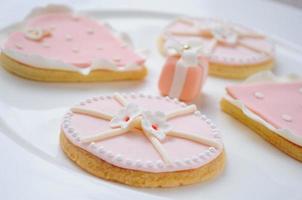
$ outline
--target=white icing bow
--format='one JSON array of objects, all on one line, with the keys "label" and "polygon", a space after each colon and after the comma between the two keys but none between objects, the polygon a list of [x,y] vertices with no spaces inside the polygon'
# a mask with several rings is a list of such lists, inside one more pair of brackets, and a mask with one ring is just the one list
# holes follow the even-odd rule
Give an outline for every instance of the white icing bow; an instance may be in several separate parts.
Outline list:
[{"label": "white icing bow", "polygon": [[171,126],[168,123],[166,119],[166,117],[164,113],[157,111],[159,112],[151,113],[150,111],[146,111],[142,113],[142,126],[143,130],[151,134],[161,141],[165,139],[167,133],[171,130]]},{"label": "white icing bow", "polygon": [[128,129],[129,127],[133,122],[141,113],[140,109],[139,108],[136,104],[130,103],[123,108],[119,110],[118,114],[114,116],[113,117],[110,122],[110,126],[113,128],[119,127],[121,128]]},{"label": "white icing bow", "polygon": [[182,138],[217,148],[221,147],[219,143],[214,140],[203,137],[198,134],[189,134],[173,130],[171,126],[168,122],[168,120],[174,118],[185,115],[190,114],[196,111],[196,106],[194,105],[189,106],[181,108],[165,114],[161,112],[157,112],[153,113],[149,111],[140,112],[140,110],[137,105],[128,102],[119,94],[115,94],[114,98],[122,107],[117,115],[113,116],[109,114],[81,107],[75,107],[71,109],[72,112],[80,114],[87,115],[94,117],[99,118],[110,121],[111,129],[95,135],[79,139],[84,143],[104,140],[116,136],[127,133],[131,130],[136,131],[142,131],[149,140],[165,162],[170,164],[170,159],[166,151],[161,143],[167,135]]}]

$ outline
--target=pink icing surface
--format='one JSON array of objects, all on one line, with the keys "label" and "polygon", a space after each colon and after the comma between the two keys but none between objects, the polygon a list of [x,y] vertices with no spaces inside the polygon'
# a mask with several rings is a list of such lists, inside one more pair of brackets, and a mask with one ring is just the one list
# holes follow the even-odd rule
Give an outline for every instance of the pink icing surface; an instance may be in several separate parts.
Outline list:
[{"label": "pink icing surface", "polygon": [[[231,86],[227,87],[227,91],[230,96],[241,101],[252,111],[276,128],[278,128],[290,130],[291,134],[302,136],[302,124],[301,126],[302,118],[302,82],[295,82],[293,83],[278,83],[246,84],[235,86]],[[261,94],[264,97],[258,99],[255,94],[256,92]],[[285,115],[291,119],[286,121]]]},{"label": "pink icing surface", "polygon": [[[26,38],[24,32],[13,32],[9,37],[5,44],[5,49],[10,49],[18,51],[28,55],[38,55],[48,59],[52,59],[57,60],[80,67],[89,67],[94,59],[102,59],[112,61],[118,66],[123,66],[127,64],[143,64],[144,59],[133,52],[133,50],[125,46],[124,42],[117,38],[107,26],[103,24],[86,17],[78,16],[74,16],[68,13],[57,13],[55,14],[46,14],[30,19],[26,22],[25,26],[31,28],[39,28],[51,30],[51,36],[43,38],[41,41],[35,41]],[[45,44],[50,47],[45,48]],[[66,39],[67,37],[71,38],[70,40]],[[74,49],[79,52],[73,52]],[[19,45],[23,48],[18,48]]]},{"label": "pink icing surface", "polygon": [[[95,142],[95,149],[102,147],[106,150],[106,153],[100,153],[96,150],[91,149],[88,144],[82,144],[76,137],[83,137],[96,134],[106,130],[111,129],[109,125],[109,121],[98,119],[84,115],[73,113],[70,119],[70,123],[63,122],[62,129],[67,137],[76,145],[86,150],[104,160],[114,165],[124,168],[152,172],[159,172],[176,171],[196,168],[200,167],[216,158],[223,151],[223,145],[217,130],[212,123],[203,116],[204,120],[200,115],[192,114],[168,120],[174,130],[181,131],[192,134],[199,134],[207,138],[212,139],[221,144],[221,148],[215,148],[188,140],[169,136],[161,143],[172,161],[172,165],[165,165],[162,167],[157,167],[159,162],[163,163],[160,156],[153,146],[144,134],[130,131],[125,134],[101,141]],[[131,96],[126,96],[127,101],[137,104],[143,110],[168,112],[183,106],[179,102],[175,102],[170,99],[165,99],[161,97],[156,97],[133,95]],[[93,100],[89,100],[79,106],[100,111],[113,115],[117,113],[117,111],[123,107],[110,97],[102,98],[103,97]],[[118,155],[122,157],[122,161],[117,162],[114,158]],[[142,165],[136,165],[137,161]],[[127,160],[132,162],[127,164]]]},{"label": "pink icing surface", "polygon": [[[271,42],[269,42],[267,38],[248,38],[247,37],[238,39],[243,43],[251,46],[269,53],[270,54],[265,54],[252,50],[241,45],[233,46],[218,44],[211,54],[210,61],[213,63],[222,63],[228,65],[233,65],[254,64],[261,63],[272,59],[272,55],[274,51],[274,47]],[[210,42],[212,38],[208,38],[201,36],[179,35],[172,34],[173,31],[189,32],[198,33],[198,27],[195,27],[190,24],[175,20],[165,28],[164,33],[164,38],[169,39],[174,39],[183,43],[187,41],[194,40],[201,41],[206,47]],[[190,21],[194,21],[200,24],[206,24],[218,21],[213,19],[190,19]],[[237,27],[237,28],[246,32],[252,32],[252,31],[243,27],[232,24]]]}]

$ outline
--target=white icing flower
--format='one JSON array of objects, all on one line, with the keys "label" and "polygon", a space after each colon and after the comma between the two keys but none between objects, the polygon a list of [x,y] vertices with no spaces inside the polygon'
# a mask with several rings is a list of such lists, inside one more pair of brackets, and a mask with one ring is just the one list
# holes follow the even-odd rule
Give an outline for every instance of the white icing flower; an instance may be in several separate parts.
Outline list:
[{"label": "white icing flower", "polygon": [[50,35],[50,32],[42,29],[40,28],[28,28],[27,30],[26,28],[25,34],[26,38],[30,39],[31,40],[36,40],[36,41],[41,39],[46,36]]},{"label": "white icing flower", "polygon": [[221,25],[214,27],[212,30],[213,37],[218,41],[229,45],[235,45],[237,43],[238,37],[238,36],[237,32],[230,27],[225,25]]},{"label": "white icing flower", "polygon": [[157,139],[161,140],[165,139],[166,134],[171,130],[171,126],[167,123],[164,113],[160,112],[151,113],[150,111],[146,111],[142,113],[142,122],[141,120],[142,127],[144,131],[149,133],[156,137]]},{"label": "white icing flower", "polygon": [[138,117],[141,113],[141,112],[138,106],[135,104],[130,103],[125,107],[122,109],[118,111],[117,115],[116,115],[112,118],[110,122],[110,126],[113,128],[119,127],[125,129],[126,129],[129,127],[136,117]]}]

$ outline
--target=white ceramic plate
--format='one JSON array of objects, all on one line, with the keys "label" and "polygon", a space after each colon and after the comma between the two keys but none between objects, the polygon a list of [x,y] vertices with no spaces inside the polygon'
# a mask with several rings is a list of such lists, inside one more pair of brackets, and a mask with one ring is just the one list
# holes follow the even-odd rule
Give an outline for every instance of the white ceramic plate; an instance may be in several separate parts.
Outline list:
[{"label": "white ceramic plate", "polygon": [[[147,65],[150,73],[144,81],[102,83],[62,84],[36,82],[23,79],[8,73],[1,68],[0,73],[0,109],[0,131],[28,152],[52,164],[62,167],[66,172],[71,174],[84,184],[96,184],[100,188],[106,188],[114,194],[119,192],[124,195],[125,199],[136,196],[145,198],[166,197],[177,199],[253,199],[258,198],[269,199],[302,198],[301,188],[302,176],[301,163],[287,156],[266,142],[246,127],[219,110],[219,101],[224,93],[224,87],[237,81],[209,77],[202,94],[195,102],[203,113],[209,116],[220,128],[224,139],[227,156],[227,162],[224,172],[216,179],[195,185],[171,189],[137,189],[105,181],[94,177],[81,170],[67,159],[59,147],[59,133],[61,117],[67,111],[69,107],[88,97],[116,92],[141,92],[151,94],[158,94],[157,83],[160,71],[164,61],[157,50],[156,41],[161,29],[178,14],[142,11],[107,11],[89,11],[84,13],[108,22],[117,29],[129,33],[136,47],[150,50]],[[277,44],[277,65],[274,71],[278,74],[291,73],[301,73],[302,60],[301,56],[302,48],[290,45],[284,40],[273,38]],[[9,32],[16,30],[16,25],[0,30],[0,42],[4,40]],[[52,179],[51,176],[45,176],[45,179]],[[94,180],[90,183],[86,180]],[[83,190],[90,186],[86,185]]]}]

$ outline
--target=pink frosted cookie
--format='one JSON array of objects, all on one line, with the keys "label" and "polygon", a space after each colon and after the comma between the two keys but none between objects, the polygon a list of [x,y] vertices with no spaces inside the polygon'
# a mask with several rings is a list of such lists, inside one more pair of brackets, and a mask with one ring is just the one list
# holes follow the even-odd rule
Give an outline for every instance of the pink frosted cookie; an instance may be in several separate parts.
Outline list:
[{"label": "pink frosted cookie", "polygon": [[235,24],[225,22],[220,20],[203,18],[199,19],[195,18],[180,18],[171,22],[163,31],[161,35],[159,44],[161,52],[166,55],[171,47],[180,48],[177,46],[184,46],[187,48],[193,48],[197,46],[202,47],[204,54],[208,55],[209,61],[209,74],[230,78],[244,78],[258,71],[269,69],[273,66],[274,54],[274,45],[264,36],[251,30]]},{"label": "pink frosted cookie", "polygon": [[126,36],[116,32],[107,24],[99,22],[85,16],[78,15],[68,8],[60,6],[49,6],[35,10],[22,22],[20,30],[11,33],[3,46],[1,57],[1,61],[4,68],[13,73],[22,77],[35,80],[46,81],[74,82],[79,81],[102,81],[113,80],[136,79],[142,79],[146,74],[146,69],[144,65],[145,59],[134,51],[128,41]]},{"label": "pink frosted cookie", "polygon": [[195,105],[188,105],[168,97],[164,97],[136,94],[126,95],[116,94],[112,96],[95,97],[87,100],[72,108],[65,116],[61,128],[61,146],[68,157],[83,169],[96,176],[113,181],[139,187],[171,187],[196,183],[210,178],[216,175],[224,168],[224,147],[216,126],[205,116],[198,112]]},{"label": "pink frosted cookie", "polygon": [[222,99],[221,104],[222,109],[229,114],[245,124],[269,142],[295,159],[302,161],[302,89],[302,79],[292,77],[282,78],[278,78],[269,72],[257,74],[250,78],[243,84],[226,87],[227,95]]},{"label": "pink frosted cookie", "polygon": [[190,101],[200,94],[201,89],[204,84],[206,80],[208,68],[208,61],[204,58],[198,57],[197,52],[187,51],[182,52],[180,57],[176,55],[168,56],[165,65],[163,66],[159,81],[159,89],[162,95],[167,96],[167,95],[173,98],[177,98],[183,101]]}]

